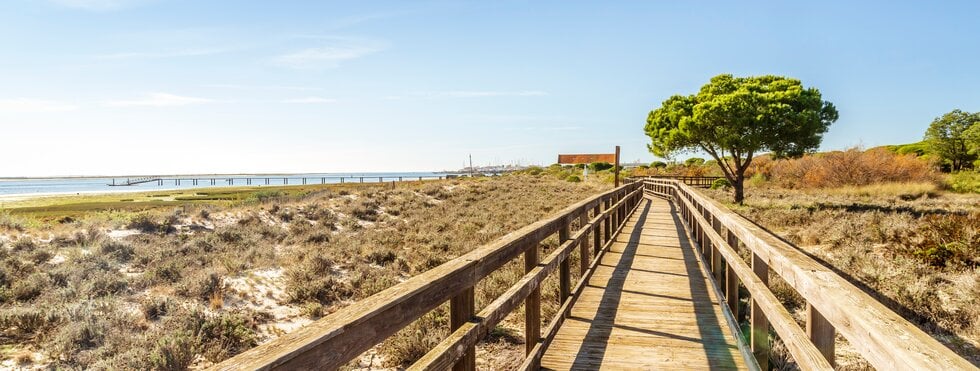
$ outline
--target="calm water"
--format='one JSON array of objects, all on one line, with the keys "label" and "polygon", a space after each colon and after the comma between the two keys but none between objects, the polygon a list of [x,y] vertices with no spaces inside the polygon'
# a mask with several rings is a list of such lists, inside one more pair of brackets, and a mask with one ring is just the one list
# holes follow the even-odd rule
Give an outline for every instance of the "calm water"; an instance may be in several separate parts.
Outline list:
[{"label": "calm water", "polygon": [[[6,180],[0,179],[0,195],[64,194],[125,192],[198,188],[211,188],[235,186],[264,186],[268,177],[268,185],[302,185],[305,178],[306,184],[337,183],[354,183],[362,182],[397,181],[400,176],[402,180],[434,179],[447,174],[428,172],[405,172],[403,173],[327,173],[260,175],[212,175],[180,176],[163,176],[164,180],[162,184],[156,181],[130,186],[108,186],[114,182],[118,184],[134,178],[116,177],[13,179]],[[251,184],[246,180],[251,178]],[[193,179],[197,179],[196,186]],[[215,180],[212,186],[211,179]]]}]

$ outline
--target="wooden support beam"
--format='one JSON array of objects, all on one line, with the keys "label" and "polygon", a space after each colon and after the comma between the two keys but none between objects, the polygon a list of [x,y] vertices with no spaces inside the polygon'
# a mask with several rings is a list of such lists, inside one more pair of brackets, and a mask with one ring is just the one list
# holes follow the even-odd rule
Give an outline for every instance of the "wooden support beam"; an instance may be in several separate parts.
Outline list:
[{"label": "wooden support beam", "polygon": [[836,331],[832,324],[822,315],[808,302],[806,307],[807,313],[806,331],[809,338],[820,352],[832,366],[835,362],[835,339]]},{"label": "wooden support beam", "polygon": [[[608,242],[611,238],[611,221],[609,217],[606,217],[603,222],[604,226],[604,239],[603,243]],[[609,210],[611,204],[610,202],[610,198],[606,198],[603,202],[603,211]]]},{"label": "wooden support beam", "polygon": [[[769,321],[754,297],[751,308],[751,349],[761,370],[768,370],[770,345],[769,342]],[[768,286],[769,266],[758,255],[753,253],[752,258],[752,269],[761,281]]]},{"label": "wooden support beam", "polygon": [[[540,308],[540,288],[535,288],[525,300],[525,336],[526,354],[531,352],[540,340],[541,313]],[[525,273],[529,273],[538,265],[539,259],[538,254],[539,246],[533,246],[524,253]]]},{"label": "wooden support beam", "polygon": [[709,241],[708,243],[711,247],[711,270],[713,274],[715,281],[718,286],[722,285],[722,280],[724,272],[722,268],[722,260],[718,247]]},{"label": "wooden support beam", "polygon": [[[559,300],[559,304],[564,303],[570,294],[571,285],[570,264],[569,259],[565,258],[560,262],[559,269],[559,287],[560,291]],[[560,227],[558,232],[559,242],[559,246],[569,240],[570,232],[569,222],[565,221]]]},{"label": "wooden support beam", "polygon": [[619,176],[620,170],[619,171],[620,165],[620,146],[617,145],[615,148],[615,153],[614,176],[614,186],[618,188],[620,184]]},{"label": "wooden support beam", "polygon": [[[451,331],[455,331],[473,318],[475,309],[474,304],[474,288],[470,287],[451,299],[450,303]],[[464,355],[453,367],[453,371],[475,371],[476,367],[475,346],[469,346]]]},{"label": "wooden support beam", "polygon": [[584,276],[591,262],[590,249],[591,237],[589,233],[594,230],[589,226],[588,209],[580,215],[579,222],[580,228],[586,228],[584,238],[582,238],[579,248],[580,254],[580,276]]},{"label": "wooden support beam", "polygon": [[[730,264],[726,264],[726,282],[725,291],[727,303],[731,312],[737,321],[739,318],[739,282],[734,270]],[[737,253],[739,250],[739,241],[733,232],[729,231],[727,233],[727,242],[731,249]]]}]

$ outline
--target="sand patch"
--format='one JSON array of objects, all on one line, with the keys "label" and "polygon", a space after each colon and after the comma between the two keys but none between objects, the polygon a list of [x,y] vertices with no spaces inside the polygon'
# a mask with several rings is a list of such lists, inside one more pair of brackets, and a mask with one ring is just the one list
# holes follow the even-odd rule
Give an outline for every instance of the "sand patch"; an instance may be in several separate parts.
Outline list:
[{"label": "sand patch", "polygon": [[108,237],[114,240],[119,240],[124,238],[142,233],[138,230],[134,229],[117,229],[113,230],[109,230],[106,234]]},{"label": "sand patch", "polygon": [[246,308],[263,313],[268,313],[273,319],[260,328],[260,335],[265,342],[272,339],[283,333],[290,332],[311,322],[309,318],[304,317],[300,308],[289,304],[280,304],[286,302],[288,298],[285,292],[285,280],[283,268],[271,268],[253,271],[243,276],[227,277],[223,280],[228,293],[224,303],[226,307],[241,308]]}]

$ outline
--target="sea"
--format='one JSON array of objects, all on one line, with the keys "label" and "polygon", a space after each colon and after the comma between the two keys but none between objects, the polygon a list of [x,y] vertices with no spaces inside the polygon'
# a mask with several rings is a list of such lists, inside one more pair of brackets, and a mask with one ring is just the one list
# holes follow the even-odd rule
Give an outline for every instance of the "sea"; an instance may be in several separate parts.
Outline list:
[{"label": "sea", "polygon": [[[0,178],[0,196],[64,195],[81,194],[115,193],[200,188],[210,188],[252,186],[272,186],[314,184],[363,183],[403,181],[444,178],[453,174],[441,172],[366,172],[362,173],[316,173],[294,174],[249,174],[227,175],[187,175],[112,177],[73,177],[51,178]],[[146,178],[161,179],[133,185],[120,185],[128,182]]]}]

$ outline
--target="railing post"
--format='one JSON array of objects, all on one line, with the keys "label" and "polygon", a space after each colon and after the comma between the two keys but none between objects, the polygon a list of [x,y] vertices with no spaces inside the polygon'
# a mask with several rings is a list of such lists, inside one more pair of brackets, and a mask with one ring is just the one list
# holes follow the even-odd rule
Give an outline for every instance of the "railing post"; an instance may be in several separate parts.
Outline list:
[{"label": "railing post", "polygon": [[[603,221],[604,227],[604,242],[608,242],[611,238],[611,215],[607,213]],[[610,202],[611,198],[608,198],[603,201],[604,204],[603,211],[604,212],[608,211],[610,207]]]},{"label": "railing post", "polygon": [[[451,331],[454,331],[473,318],[475,309],[474,300],[474,287],[469,287],[458,295],[450,299]],[[474,371],[476,358],[475,355],[475,346],[470,346],[462,358],[453,367],[453,371]]]},{"label": "railing post", "polygon": [[590,253],[590,247],[591,237],[589,234],[592,230],[588,225],[588,210],[586,209],[581,213],[579,220],[580,228],[586,228],[579,247],[580,255],[580,274],[583,278],[589,266],[591,261],[589,253]]},{"label": "railing post", "polygon": [[619,193],[614,191],[613,196],[611,203],[611,208],[610,215],[612,219],[612,230],[618,229],[619,225],[618,210],[619,210],[617,205],[619,201]]},{"label": "railing post", "polygon": [[620,225],[624,225],[626,221],[627,207],[628,203],[627,196],[628,192],[624,189],[621,193],[620,199],[624,201],[621,205],[618,210]]},{"label": "railing post", "polygon": [[[730,264],[726,264],[726,279],[725,294],[729,308],[735,318],[739,319],[739,310],[738,306],[739,302],[739,283],[738,278],[735,272],[731,267]],[[727,233],[727,243],[737,254],[739,247],[739,241],[733,232],[729,230]]]},{"label": "railing post", "polygon": [[[710,258],[711,254],[711,244],[706,231],[704,227],[699,224],[699,229],[701,233],[701,244],[703,256]],[[702,217],[707,221],[710,221],[710,217],[707,213],[707,211],[703,206],[699,204],[698,206]]]},{"label": "railing post", "polygon": [[[559,266],[559,286],[560,292],[559,301],[559,305],[565,302],[570,295],[570,288],[571,284],[570,275],[570,265],[569,258],[567,255],[561,262]],[[569,240],[570,232],[569,222],[565,219],[559,229],[559,246],[560,246]]]},{"label": "railing post", "polygon": [[[762,311],[755,298],[752,298],[751,315],[751,349],[761,369],[766,370],[768,369],[769,352],[770,348],[769,339],[769,323],[767,318]],[[768,281],[769,269],[768,264],[761,259],[757,254],[752,253],[752,268],[754,272],[763,283],[768,287]]]},{"label": "railing post", "polygon": [[[526,355],[530,353],[540,340],[540,327],[541,323],[540,316],[540,286],[532,291],[525,300],[525,331]],[[527,273],[534,269],[539,263],[538,256],[539,246],[536,245],[524,252],[525,272]]]},{"label": "railing post", "polygon": [[722,278],[724,273],[721,266],[722,261],[719,249],[720,247],[712,242],[708,242],[711,247],[711,268],[715,281],[717,285],[722,285]]},{"label": "railing post", "polygon": [[[602,238],[601,221],[597,221],[594,225],[591,226],[591,231],[593,239],[593,257],[598,256],[599,252],[602,247],[602,243],[601,238]],[[593,210],[593,218],[597,218],[600,214],[601,202],[602,201],[598,202]]]},{"label": "railing post", "polygon": [[[712,267],[712,271],[717,284],[721,286],[724,273],[721,266],[722,260],[719,249],[720,247],[713,243],[712,244],[711,257]],[[720,234],[721,230],[721,222],[712,214],[709,219],[715,232]]]},{"label": "railing post", "polygon": [[808,302],[806,307],[807,313],[806,331],[808,336],[811,341],[832,366],[835,364],[835,329],[831,323]]}]

